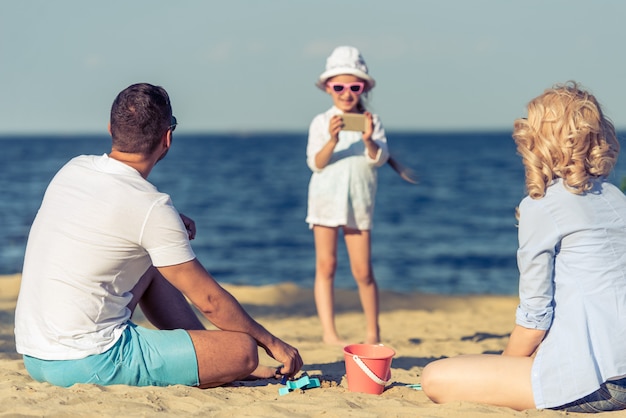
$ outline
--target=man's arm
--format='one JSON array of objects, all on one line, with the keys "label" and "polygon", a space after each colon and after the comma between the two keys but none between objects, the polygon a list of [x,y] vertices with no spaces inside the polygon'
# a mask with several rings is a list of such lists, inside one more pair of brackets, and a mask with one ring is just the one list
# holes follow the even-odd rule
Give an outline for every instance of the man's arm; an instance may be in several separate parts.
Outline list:
[{"label": "man's arm", "polygon": [[302,360],[297,350],[273,335],[253,319],[249,315],[232,295],[219,285],[200,263],[196,258],[188,262],[177,265],[158,268],[159,272],[189,299],[211,323],[221,330],[245,333],[253,338],[262,347],[266,350],[269,355],[284,365],[281,373],[290,377],[299,371],[302,365]]}]

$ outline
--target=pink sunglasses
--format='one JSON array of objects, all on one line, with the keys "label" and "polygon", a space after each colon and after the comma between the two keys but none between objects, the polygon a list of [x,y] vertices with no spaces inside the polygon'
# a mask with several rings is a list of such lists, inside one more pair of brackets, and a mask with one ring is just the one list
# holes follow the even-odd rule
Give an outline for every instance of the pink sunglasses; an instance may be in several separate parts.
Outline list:
[{"label": "pink sunglasses", "polygon": [[364,82],[343,83],[337,82],[328,82],[327,85],[336,93],[342,93],[347,88],[353,93],[358,95],[363,92],[365,86]]}]

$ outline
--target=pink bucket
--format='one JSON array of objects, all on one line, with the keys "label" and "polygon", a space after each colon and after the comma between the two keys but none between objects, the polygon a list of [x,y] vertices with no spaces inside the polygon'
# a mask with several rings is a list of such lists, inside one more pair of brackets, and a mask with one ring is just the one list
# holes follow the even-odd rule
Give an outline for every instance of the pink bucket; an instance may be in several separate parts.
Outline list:
[{"label": "pink bucket", "polygon": [[349,391],[380,395],[384,390],[391,377],[391,364],[395,351],[388,347],[382,345],[364,344],[354,344],[344,347],[344,355],[346,371],[346,375]]}]

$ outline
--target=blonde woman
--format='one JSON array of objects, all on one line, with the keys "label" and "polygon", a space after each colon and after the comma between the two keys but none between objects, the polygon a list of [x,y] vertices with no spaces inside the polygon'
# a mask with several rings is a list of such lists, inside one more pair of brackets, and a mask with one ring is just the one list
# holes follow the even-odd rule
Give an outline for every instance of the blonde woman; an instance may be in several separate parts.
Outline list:
[{"label": "blonde woman", "polygon": [[618,188],[606,181],[617,159],[619,146],[613,125],[604,115],[597,99],[573,81],[547,90],[528,104],[528,118],[515,120],[513,137],[523,161],[528,195],[519,206],[519,247],[517,255],[520,274],[519,294],[520,302],[516,314],[516,323],[507,346],[502,355],[472,355],[438,360],[426,366],[422,376],[422,385],[427,396],[437,403],[464,400],[511,407],[520,410],[532,408],[550,408],[578,412],[593,412],[626,409],[626,197]]}]

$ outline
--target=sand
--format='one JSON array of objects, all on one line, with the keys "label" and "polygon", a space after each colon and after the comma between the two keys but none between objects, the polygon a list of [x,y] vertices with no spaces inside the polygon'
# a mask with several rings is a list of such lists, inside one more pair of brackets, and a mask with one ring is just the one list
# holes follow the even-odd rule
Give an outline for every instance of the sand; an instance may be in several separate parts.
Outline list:
[{"label": "sand", "polygon": [[[320,380],[321,388],[293,391],[281,397],[277,390],[283,386],[276,380],[237,382],[228,386],[204,390],[182,386],[137,388],[117,385],[108,387],[80,384],[67,389],[33,381],[26,372],[20,355],[16,353],[13,333],[15,304],[19,288],[20,275],[0,276],[0,417],[206,417],[505,417],[556,417],[568,415],[562,412],[543,410],[515,411],[511,409],[464,402],[457,402],[441,405],[434,404],[422,392],[406,385],[419,383],[422,368],[433,359],[465,353],[496,353],[504,349],[512,326],[517,297],[504,296],[478,296],[456,297],[434,295],[381,293],[381,324],[383,343],[397,351],[392,363],[392,380],[384,393],[380,396],[348,392],[342,348],[320,343],[320,328],[315,312],[312,291],[290,284],[262,287],[243,287],[225,286],[259,322],[275,334],[298,348],[305,362],[304,371]],[[341,335],[349,341],[358,342],[363,338],[363,319],[356,293],[349,291],[339,291],[337,324]],[[274,361],[261,351],[261,363],[275,365]],[[142,325],[150,326],[139,312],[134,319]],[[601,413],[597,416],[626,416],[619,413]]]}]

